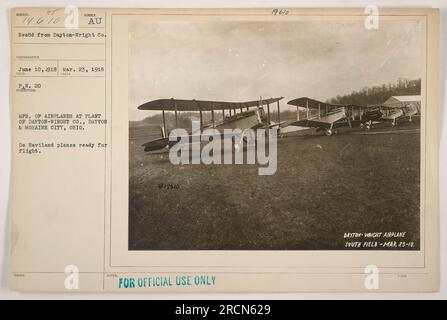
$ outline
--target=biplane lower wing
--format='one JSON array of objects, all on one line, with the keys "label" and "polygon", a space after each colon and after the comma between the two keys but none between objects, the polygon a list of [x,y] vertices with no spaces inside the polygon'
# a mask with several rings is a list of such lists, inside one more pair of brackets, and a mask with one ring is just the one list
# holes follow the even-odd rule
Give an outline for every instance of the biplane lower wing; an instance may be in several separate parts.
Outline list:
[{"label": "biplane lower wing", "polygon": [[331,123],[314,120],[302,119],[304,120],[300,120],[290,123],[289,126],[307,127],[312,128],[319,128],[330,129],[332,124]]},{"label": "biplane lower wing", "polygon": [[251,129],[255,129],[254,130],[262,128],[267,129],[267,128],[269,129],[277,127],[278,129],[283,125],[287,122],[286,121],[282,121],[277,123],[273,122],[269,123],[271,124],[267,124],[259,123],[251,128]]},{"label": "biplane lower wing", "polygon": [[[190,134],[186,136],[178,136],[176,140],[170,140],[169,137],[161,138],[144,143],[142,146],[145,152],[155,151],[160,150],[164,148],[170,148],[185,138],[189,138],[187,143],[192,143],[193,134]],[[223,133],[217,133],[212,135],[206,134],[200,134],[200,141],[203,141],[204,136],[207,140],[212,137],[214,139],[218,137],[221,139],[225,139],[230,137],[234,137],[233,133],[227,136]],[[267,127],[271,128],[280,124],[274,124],[268,125],[258,124],[248,129],[258,130],[256,129],[262,129]],[[241,140],[246,141],[246,135],[244,130],[241,136],[240,135]]]}]

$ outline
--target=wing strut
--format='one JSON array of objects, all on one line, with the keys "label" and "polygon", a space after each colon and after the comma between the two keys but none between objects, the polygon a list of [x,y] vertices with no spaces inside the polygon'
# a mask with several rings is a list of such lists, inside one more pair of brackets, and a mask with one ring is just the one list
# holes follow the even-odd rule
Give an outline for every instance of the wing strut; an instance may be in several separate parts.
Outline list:
[{"label": "wing strut", "polygon": [[175,115],[175,120],[176,128],[178,128],[178,116],[177,111],[178,113],[177,108],[177,103],[178,102],[174,101]]},{"label": "wing strut", "polygon": [[167,130],[165,129],[167,129],[166,126],[165,114],[165,110],[162,110],[163,124],[163,128],[166,135]]},{"label": "wing strut", "polygon": [[200,103],[197,102],[199,108],[200,118],[200,127],[202,130],[203,126],[203,116],[202,109]]},{"label": "wing strut", "polygon": [[269,125],[270,123],[270,105],[268,101],[267,103],[267,119]]},{"label": "wing strut", "polygon": [[308,120],[309,118],[309,109],[308,100],[306,100],[306,116]]},{"label": "wing strut", "polygon": [[281,122],[280,113],[280,108],[279,101],[277,101],[277,105],[278,119],[279,124]]}]

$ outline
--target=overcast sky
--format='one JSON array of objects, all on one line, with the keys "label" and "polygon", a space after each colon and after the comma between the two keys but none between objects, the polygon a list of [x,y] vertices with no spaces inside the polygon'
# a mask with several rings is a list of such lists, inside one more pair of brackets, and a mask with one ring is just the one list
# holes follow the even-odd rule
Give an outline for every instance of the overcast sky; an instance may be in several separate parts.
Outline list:
[{"label": "overcast sky", "polygon": [[419,23],[415,21],[381,21],[379,30],[365,30],[363,20],[342,22],[332,21],[248,22],[153,22],[131,21],[129,27],[129,120],[141,120],[151,112],[136,110],[137,106],[148,101],[161,98],[169,98],[229,101],[245,101],[271,97],[284,96],[283,104],[294,98],[306,96],[323,101],[334,96],[346,94],[364,87],[394,82],[400,77],[414,79],[421,77],[421,66],[422,42]]}]

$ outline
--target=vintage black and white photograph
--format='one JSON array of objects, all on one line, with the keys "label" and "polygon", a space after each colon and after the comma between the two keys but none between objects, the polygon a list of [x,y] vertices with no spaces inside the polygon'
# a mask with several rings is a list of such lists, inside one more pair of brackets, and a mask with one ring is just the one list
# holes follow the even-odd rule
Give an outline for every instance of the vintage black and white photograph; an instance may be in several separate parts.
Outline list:
[{"label": "vintage black and white photograph", "polygon": [[229,19],[145,21],[129,21],[128,79],[129,83],[128,116],[129,121],[128,250],[421,250],[421,118],[425,112],[422,104],[425,37],[420,20],[409,17],[405,19],[381,19],[377,25],[366,23],[364,17],[337,16],[329,18],[297,19]]}]

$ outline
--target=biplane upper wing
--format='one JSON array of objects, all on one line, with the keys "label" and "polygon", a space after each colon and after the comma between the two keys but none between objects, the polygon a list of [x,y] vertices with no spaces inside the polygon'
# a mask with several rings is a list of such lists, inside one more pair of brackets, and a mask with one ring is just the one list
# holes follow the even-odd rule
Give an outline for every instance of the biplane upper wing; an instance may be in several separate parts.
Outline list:
[{"label": "biplane upper wing", "polygon": [[306,97],[302,97],[300,98],[294,99],[288,102],[288,104],[305,108],[313,109],[326,110],[329,112],[342,107],[346,107],[350,109],[352,108],[357,109],[362,109],[366,108],[363,106],[352,104],[331,104],[320,101]]},{"label": "biplane upper wing", "polygon": [[269,104],[274,103],[284,98],[282,96],[277,98],[271,98],[267,99],[250,101],[240,102],[209,101],[204,100],[200,100],[170,99],[161,99],[150,101],[139,106],[138,107],[139,110],[156,110],[175,111],[173,110],[182,111],[200,111],[223,110],[243,108],[250,107],[256,107],[262,104]]},{"label": "biplane upper wing", "polygon": [[288,104],[291,105],[308,108],[311,109],[318,109],[325,110],[327,106],[327,110],[330,111],[334,109],[342,107],[342,105],[340,105],[330,104],[313,99],[306,97],[300,97],[302,98],[297,98],[289,101]]}]

